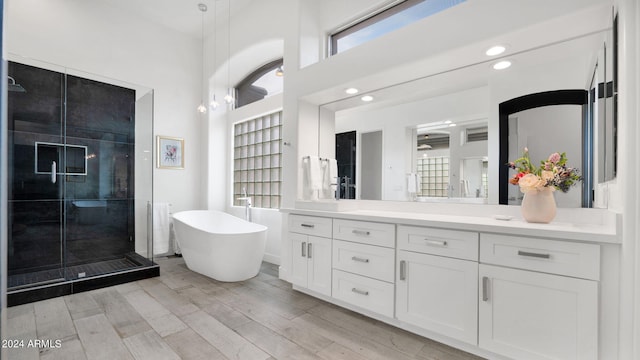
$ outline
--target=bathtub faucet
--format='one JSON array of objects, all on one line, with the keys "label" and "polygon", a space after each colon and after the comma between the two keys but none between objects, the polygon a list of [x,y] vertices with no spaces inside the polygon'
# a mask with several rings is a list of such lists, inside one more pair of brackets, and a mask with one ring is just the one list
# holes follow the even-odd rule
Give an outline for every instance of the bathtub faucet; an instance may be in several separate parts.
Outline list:
[{"label": "bathtub faucet", "polygon": [[251,222],[251,207],[252,203],[251,201],[251,197],[247,196],[246,197],[246,192],[244,197],[237,198],[237,200],[242,201],[244,201],[245,209],[245,220]]}]

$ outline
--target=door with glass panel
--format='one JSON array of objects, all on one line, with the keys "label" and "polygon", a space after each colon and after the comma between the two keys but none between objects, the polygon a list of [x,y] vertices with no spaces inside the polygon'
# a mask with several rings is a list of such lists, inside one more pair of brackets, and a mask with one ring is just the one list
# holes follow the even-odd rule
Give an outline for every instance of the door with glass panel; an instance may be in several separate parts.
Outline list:
[{"label": "door with glass panel", "polygon": [[7,111],[9,144],[9,199],[8,284],[8,288],[15,289],[30,285],[60,281],[65,278],[64,270],[63,213],[64,179],[59,170],[65,168],[64,121],[64,76],[61,72],[51,71],[17,63],[9,62],[8,67],[9,82]]}]

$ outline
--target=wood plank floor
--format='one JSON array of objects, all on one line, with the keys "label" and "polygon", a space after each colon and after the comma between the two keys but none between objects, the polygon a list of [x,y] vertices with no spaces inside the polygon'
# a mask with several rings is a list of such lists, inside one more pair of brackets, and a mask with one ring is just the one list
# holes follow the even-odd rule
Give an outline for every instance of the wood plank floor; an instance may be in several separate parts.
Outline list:
[{"label": "wood plank floor", "polygon": [[[7,312],[8,339],[24,340],[8,352],[8,359],[108,359],[152,359],[339,359],[357,360],[364,359],[469,360],[480,358],[396,328],[292,290],[290,284],[278,279],[276,266],[265,263],[258,277],[239,283],[221,283],[188,270],[182,258],[162,258],[157,261],[162,269],[159,277],[9,308]],[[50,340],[49,344],[33,344],[34,339]]]}]

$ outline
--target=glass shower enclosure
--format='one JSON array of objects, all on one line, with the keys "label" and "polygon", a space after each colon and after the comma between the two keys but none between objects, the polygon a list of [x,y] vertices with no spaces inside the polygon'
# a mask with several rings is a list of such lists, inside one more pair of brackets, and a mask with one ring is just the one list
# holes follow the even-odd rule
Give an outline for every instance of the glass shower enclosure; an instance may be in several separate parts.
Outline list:
[{"label": "glass shower enclosure", "polygon": [[153,93],[151,89],[53,65],[15,57],[8,64],[9,87],[8,92],[8,240],[8,304],[13,305],[158,275],[160,269],[153,263],[149,211],[152,201],[153,147]]}]

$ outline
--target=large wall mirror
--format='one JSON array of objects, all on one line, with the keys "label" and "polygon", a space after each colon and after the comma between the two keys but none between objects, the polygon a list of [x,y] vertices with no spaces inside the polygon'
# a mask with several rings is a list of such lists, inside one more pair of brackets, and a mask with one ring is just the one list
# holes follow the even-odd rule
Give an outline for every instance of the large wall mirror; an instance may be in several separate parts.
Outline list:
[{"label": "large wall mirror", "polygon": [[[532,113],[511,113],[522,124],[511,127],[518,130],[518,138],[531,140],[512,145],[502,142],[500,126],[500,104],[526,95],[566,90],[577,90],[587,93],[600,82],[607,83],[604,75],[594,83],[595,71],[605,63],[600,58],[611,39],[611,30],[606,30],[505,56],[512,64],[508,69],[496,70],[491,66],[498,60],[493,59],[370,92],[373,101],[363,102],[360,94],[321,105],[321,122],[333,122],[334,134],[355,133],[355,157],[351,170],[354,175],[354,198],[376,200],[483,203],[503,203],[501,171],[505,155],[499,155],[505,147],[519,148],[526,144],[537,147],[541,153],[570,150],[540,142],[533,145],[534,133],[548,127],[547,131],[571,134],[579,144],[571,158],[586,176],[585,186],[590,187],[594,179],[594,161],[604,168],[611,167],[615,158],[614,149],[606,149],[604,138],[611,142],[604,130],[599,134],[594,133],[598,127],[607,128],[604,116],[590,110],[590,103],[577,109],[560,109],[559,117],[576,116],[577,121],[566,124],[564,128],[555,128],[553,122],[546,125],[535,120],[548,116],[531,108]],[[559,201],[559,207],[591,206],[581,201],[584,191],[571,190],[578,201]],[[322,143],[335,142],[335,139],[321,138]]]}]

